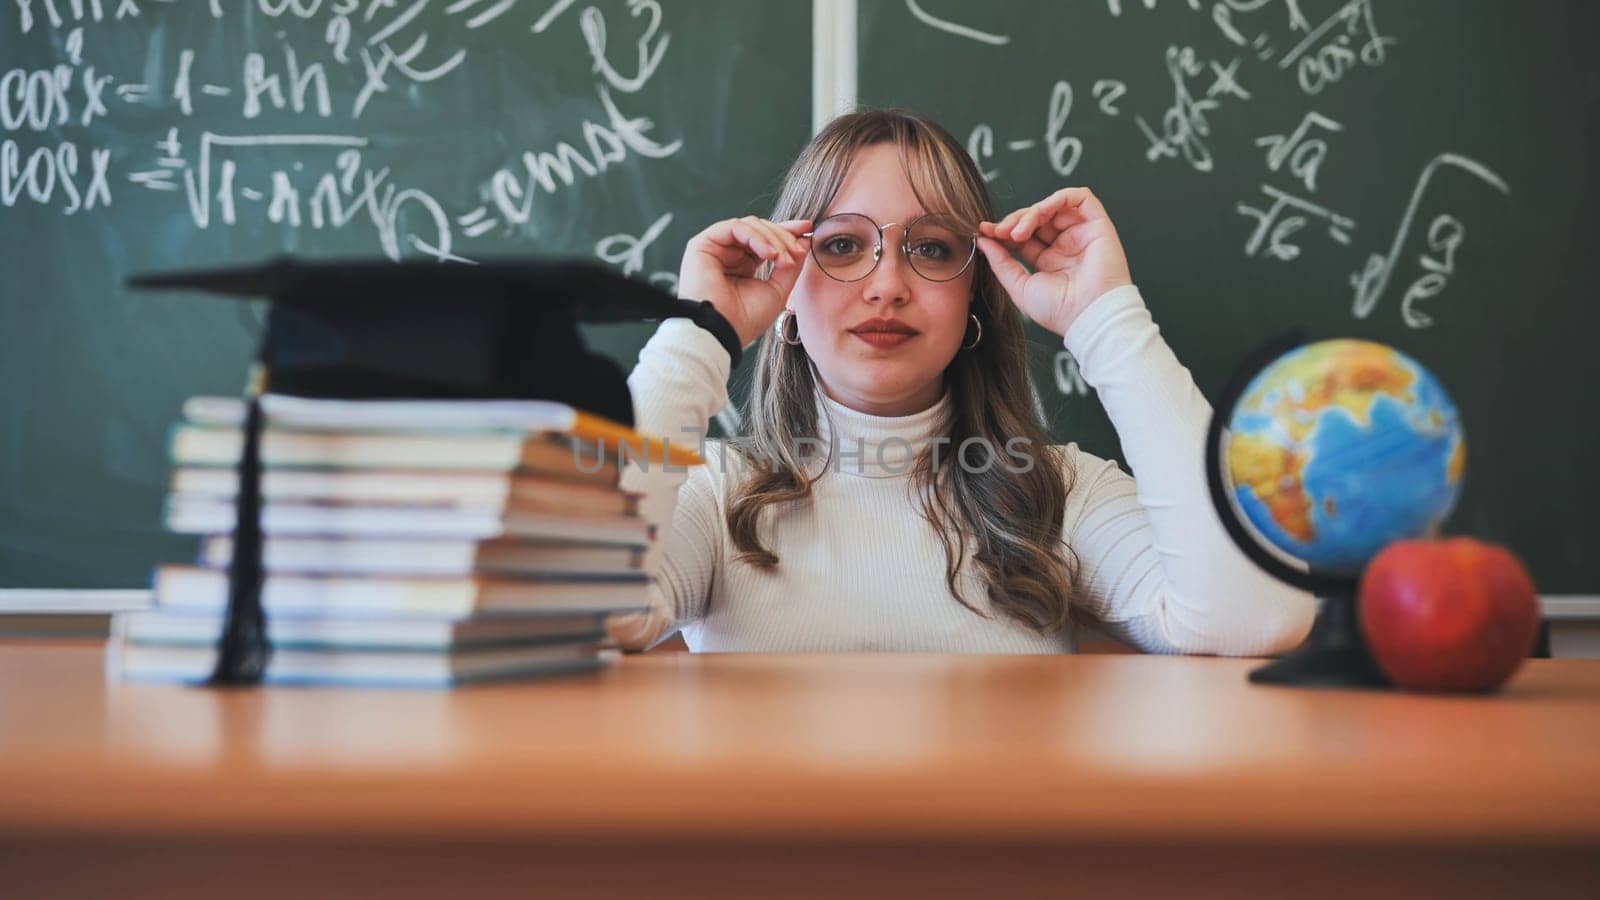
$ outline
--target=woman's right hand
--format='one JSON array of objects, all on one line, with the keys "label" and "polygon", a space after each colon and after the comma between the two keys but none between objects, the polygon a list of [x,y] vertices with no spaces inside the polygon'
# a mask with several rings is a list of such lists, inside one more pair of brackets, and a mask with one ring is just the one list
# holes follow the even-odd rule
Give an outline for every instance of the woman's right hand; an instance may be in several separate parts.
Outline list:
[{"label": "woman's right hand", "polygon": [[[747,346],[775,321],[786,302],[804,263],[809,239],[799,236],[811,228],[811,220],[793,220],[776,223],[754,216],[718,221],[692,238],[686,246],[678,278],[678,295],[683,298],[709,300],[734,328],[743,346]],[[770,279],[763,280],[755,276],[763,262],[775,263]]]}]

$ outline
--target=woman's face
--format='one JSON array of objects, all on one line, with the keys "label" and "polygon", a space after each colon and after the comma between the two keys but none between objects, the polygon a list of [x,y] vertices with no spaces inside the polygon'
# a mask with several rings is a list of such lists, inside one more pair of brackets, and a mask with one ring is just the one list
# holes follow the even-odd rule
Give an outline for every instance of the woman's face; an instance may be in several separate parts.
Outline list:
[{"label": "woman's face", "polygon": [[[975,265],[946,283],[928,281],[911,268],[902,249],[906,225],[925,212],[918,202],[893,144],[879,144],[860,149],[850,164],[843,184],[823,216],[846,212],[863,214],[881,225],[897,222],[884,230],[882,257],[869,275],[855,282],[839,282],[823,272],[809,255],[787,303],[794,312],[800,338],[819,375],[822,389],[830,398],[864,413],[887,416],[909,415],[933,405],[943,393],[942,375],[965,339]],[[882,318],[905,324],[916,333],[896,343],[862,336],[856,331],[866,321]]]}]

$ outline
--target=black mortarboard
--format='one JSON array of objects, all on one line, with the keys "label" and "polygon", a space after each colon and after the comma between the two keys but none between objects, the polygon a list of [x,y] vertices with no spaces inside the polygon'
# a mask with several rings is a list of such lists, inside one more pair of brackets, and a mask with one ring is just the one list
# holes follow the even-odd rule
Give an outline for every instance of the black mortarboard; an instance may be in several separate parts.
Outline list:
[{"label": "black mortarboard", "polygon": [[261,377],[252,378],[239,471],[236,532],[229,576],[229,600],[212,684],[252,684],[261,680],[268,654],[261,598],[259,395],[266,381],[273,393],[343,399],[537,399],[558,401],[631,427],[632,405],[624,374],[616,363],[587,349],[576,326],[580,322],[602,323],[689,317],[714,333],[737,362],[740,346],[732,327],[704,301],[680,299],[590,262],[497,261],[466,265],[380,260],[305,262],[285,258],[260,266],[136,275],[127,284],[138,289],[188,289],[240,297],[264,297],[272,301],[258,352]]}]

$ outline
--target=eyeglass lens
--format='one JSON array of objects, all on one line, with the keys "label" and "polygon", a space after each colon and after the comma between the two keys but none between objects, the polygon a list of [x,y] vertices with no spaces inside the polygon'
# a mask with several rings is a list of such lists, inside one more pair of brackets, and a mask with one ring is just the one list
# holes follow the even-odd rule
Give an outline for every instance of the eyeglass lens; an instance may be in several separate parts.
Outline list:
[{"label": "eyeglass lens", "polygon": [[[860,214],[844,213],[828,217],[817,224],[813,232],[811,246],[814,259],[825,274],[842,281],[855,281],[866,277],[877,265],[881,232],[874,221]],[[972,236],[951,219],[928,214],[910,223],[904,242],[909,264],[921,276],[932,281],[948,281],[960,275],[972,259],[975,250]]]}]

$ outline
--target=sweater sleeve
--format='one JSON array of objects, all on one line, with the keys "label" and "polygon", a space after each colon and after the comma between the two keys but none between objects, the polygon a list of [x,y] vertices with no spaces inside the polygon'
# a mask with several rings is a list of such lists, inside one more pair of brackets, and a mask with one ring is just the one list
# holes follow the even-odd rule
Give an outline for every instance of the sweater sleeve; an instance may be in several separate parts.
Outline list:
[{"label": "sweater sleeve", "polygon": [[1132,285],[1107,291],[1082,313],[1063,337],[1085,380],[1095,389],[1116,430],[1134,476],[1124,473],[1115,463],[1078,452],[1074,492],[1084,492],[1081,513],[1065,524],[1065,538],[1080,562],[1079,601],[1116,635],[1146,652],[1239,655],[1273,654],[1292,648],[1306,636],[1315,612],[1315,598],[1262,572],[1231,541],[1212,507],[1204,470],[1204,444],[1212,408],[1159,332],[1138,290]]},{"label": "sweater sleeve", "polygon": [[[719,563],[721,547],[720,513],[709,466],[641,465],[629,457],[621,473],[621,488],[642,494],[639,513],[656,526],[656,537],[646,554],[645,569],[653,575],[649,613],[610,617],[607,631],[624,649],[643,649],[660,642],[684,625],[702,616]],[[628,380],[638,432],[689,445],[702,445],[711,417],[727,403],[730,355],[712,335],[686,318],[665,319],[645,346]]]}]

